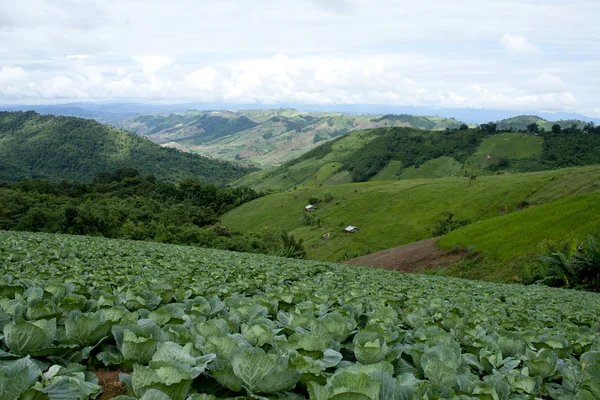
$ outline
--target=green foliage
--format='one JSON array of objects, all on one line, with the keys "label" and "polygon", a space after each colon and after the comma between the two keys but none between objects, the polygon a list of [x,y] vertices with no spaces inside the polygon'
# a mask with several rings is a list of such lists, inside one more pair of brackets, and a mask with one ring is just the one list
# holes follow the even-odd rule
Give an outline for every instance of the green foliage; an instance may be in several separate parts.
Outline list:
[{"label": "green foliage", "polygon": [[199,243],[194,236],[201,233],[200,228],[217,223],[220,215],[243,203],[259,197],[258,193],[246,188],[225,189],[193,179],[186,179],[176,183],[157,181],[152,177],[141,178],[137,170],[123,169],[115,172],[98,174],[91,185],[64,181],[57,183],[35,180],[18,182],[0,189],[0,197],[4,205],[0,211],[0,229],[10,229],[91,235],[142,240],[148,239],[183,244]]},{"label": "green foliage", "polygon": [[526,129],[528,133],[539,133],[540,130],[538,125],[536,123],[532,123],[528,125],[527,125]]},{"label": "green foliage", "polygon": [[193,179],[184,179],[177,183],[158,181],[153,177],[141,177],[136,169],[124,169],[109,173],[98,174],[91,185],[64,181],[57,183],[38,180],[23,181],[0,188],[0,229],[61,233],[141,240],[151,240],[164,243],[185,244],[249,252],[259,252],[291,257],[305,257],[302,241],[298,242],[284,233],[262,232],[248,236],[233,234],[218,221],[220,215],[244,203],[259,197],[259,193],[247,188],[221,188]]},{"label": "green foliage", "polygon": [[558,132],[548,132],[543,135],[544,141],[543,152],[540,162],[542,166],[561,167],[596,164],[600,162],[600,127],[587,126],[582,129],[575,127],[565,128]]},{"label": "green foliage", "polygon": [[52,181],[71,180],[90,182],[99,172],[130,168],[135,168],[143,174],[153,175],[161,179],[173,181],[191,177],[213,183],[223,183],[249,171],[234,164],[209,159],[170,148],[165,148],[136,135],[102,125],[96,121],[69,117],[42,116],[34,112],[0,112],[0,181],[12,182],[27,179],[47,179]]},{"label": "green foliage", "polygon": [[391,159],[401,161],[404,168],[420,165],[429,160],[444,156],[452,157],[462,163],[474,152],[487,134],[479,130],[463,130],[449,133],[421,131],[407,128],[393,128],[383,132],[370,142],[344,160],[344,167],[350,171],[354,182],[367,181],[385,167]]},{"label": "green foliage", "polygon": [[[100,388],[92,371],[105,368],[130,370],[119,377],[131,390],[123,399],[165,400],[237,398],[387,399],[460,398],[508,399],[595,399],[600,393],[600,343],[598,335],[600,304],[596,293],[559,290],[540,286],[503,285],[340,265],[143,242],[119,241],[88,237],[0,231],[0,266],[5,275],[0,278],[0,320],[4,333],[0,335],[0,396],[4,399],[94,399]],[[27,344],[13,335],[26,324],[39,328]],[[77,340],[69,339],[66,327],[78,320],[69,330]],[[100,340],[92,326],[103,326]]]},{"label": "green foliage", "polygon": [[538,283],[556,287],[561,287],[574,288],[595,291],[600,291],[600,249],[599,236],[594,234],[589,234],[586,242],[582,242],[578,244],[573,239],[565,251],[558,250],[548,255],[543,255],[539,256],[539,261],[538,268],[530,273],[528,280],[531,283]]}]

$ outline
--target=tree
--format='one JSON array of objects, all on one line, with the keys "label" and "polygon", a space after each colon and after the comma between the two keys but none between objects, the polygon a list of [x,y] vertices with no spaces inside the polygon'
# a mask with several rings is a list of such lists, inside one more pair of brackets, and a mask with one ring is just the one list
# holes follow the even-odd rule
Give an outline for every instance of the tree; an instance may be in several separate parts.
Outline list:
[{"label": "tree", "polygon": [[561,133],[562,129],[560,125],[558,124],[554,124],[552,127],[552,132],[557,134],[560,133]]},{"label": "tree", "polygon": [[497,129],[497,124],[495,123],[490,122],[486,124],[481,124],[479,127],[480,130],[490,133],[495,133]]},{"label": "tree", "polygon": [[459,130],[464,131],[469,129],[468,125],[464,124],[461,124],[459,128]]},{"label": "tree", "polygon": [[527,125],[527,132],[532,133],[539,133],[539,127],[536,123],[532,123],[532,124]]}]

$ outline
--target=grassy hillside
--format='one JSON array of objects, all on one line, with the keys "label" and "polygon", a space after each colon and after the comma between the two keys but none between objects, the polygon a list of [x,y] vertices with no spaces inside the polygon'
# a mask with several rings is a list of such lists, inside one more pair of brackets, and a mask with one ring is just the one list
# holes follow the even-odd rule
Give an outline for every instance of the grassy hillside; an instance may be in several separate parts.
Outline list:
[{"label": "grassy hillside", "polygon": [[399,115],[355,115],[339,113],[301,112],[287,108],[274,110],[212,111],[191,111],[166,115],[140,115],[114,120],[111,124],[144,136],[162,145],[226,160],[240,160],[249,164],[265,167],[280,165],[299,156],[320,144],[353,131],[383,127],[410,127],[433,130],[457,129],[462,123],[451,118]]},{"label": "grassy hillside", "polygon": [[69,117],[42,116],[34,112],[2,112],[0,116],[0,181],[16,181],[27,178],[39,178],[57,181],[62,179],[86,182],[91,181],[99,172],[112,171],[123,168],[135,168],[144,175],[152,174],[161,179],[174,180],[190,177],[213,183],[223,183],[248,171],[244,168],[230,163],[213,160],[196,155],[162,147],[144,138],[106,126],[92,120]]},{"label": "grassy hillside", "polygon": [[[377,181],[334,186],[302,187],[282,193],[270,195],[245,204],[224,215],[222,222],[232,230],[243,232],[259,232],[265,227],[282,229],[298,238],[304,239],[308,256],[315,259],[336,260],[344,255],[377,251],[430,237],[438,219],[448,212],[453,212],[456,218],[468,218],[474,221],[484,220],[516,211],[526,202],[532,205],[543,204],[569,196],[599,191],[600,167],[585,167],[533,173],[481,176],[473,180],[455,177],[432,180]],[[312,197],[320,199],[318,210],[305,220],[304,207]],[[346,225],[355,225],[361,229],[357,234],[347,235],[342,230]],[[328,240],[321,239],[322,234],[330,232],[332,237]]]},{"label": "grassy hillside", "polygon": [[497,261],[506,261],[516,257],[537,253],[541,243],[546,240],[559,241],[566,241],[571,239],[582,240],[590,233],[600,232],[600,218],[594,217],[600,214],[600,193],[594,193],[585,195],[570,197],[517,212],[483,221],[461,228],[442,237],[438,242],[441,247],[446,248],[471,246],[474,251],[483,252],[485,256]]}]

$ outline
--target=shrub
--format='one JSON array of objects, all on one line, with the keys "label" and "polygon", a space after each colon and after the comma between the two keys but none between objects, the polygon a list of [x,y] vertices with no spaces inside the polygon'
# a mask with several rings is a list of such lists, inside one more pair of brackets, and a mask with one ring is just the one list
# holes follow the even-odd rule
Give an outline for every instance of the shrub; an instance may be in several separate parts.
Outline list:
[{"label": "shrub", "polygon": [[315,197],[310,197],[308,200],[308,204],[315,205],[319,203],[320,201],[321,200]]},{"label": "shrub", "polygon": [[463,226],[471,224],[473,222],[469,219],[454,219],[454,214],[451,212],[446,212],[443,217],[438,218],[432,232],[433,237],[441,236],[451,232]]},{"label": "shrub", "polygon": [[572,240],[567,248],[563,250],[557,250],[547,255],[539,255],[537,268],[528,271],[525,281],[528,283],[536,283],[556,287],[561,287],[587,290],[596,292],[600,291],[600,237],[596,234],[589,234],[586,241],[578,243]]}]

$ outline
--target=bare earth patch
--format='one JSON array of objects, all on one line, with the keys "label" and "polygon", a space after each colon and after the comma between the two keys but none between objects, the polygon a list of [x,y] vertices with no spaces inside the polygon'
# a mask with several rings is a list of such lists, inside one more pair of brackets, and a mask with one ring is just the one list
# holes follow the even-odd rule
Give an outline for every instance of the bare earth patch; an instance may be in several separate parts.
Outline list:
[{"label": "bare earth patch", "polygon": [[378,268],[408,272],[414,272],[422,268],[426,269],[440,267],[449,265],[459,261],[466,255],[466,250],[462,250],[457,252],[440,249],[436,244],[437,238],[432,238],[393,248],[368,255],[348,260],[345,263],[349,265],[366,266]]},{"label": "bare earth patch", "polygon": [[127,395],[127,389],[124,383],[120,381],[119,377],[119,373],[125,371],[93,371],[99,381],[98,385],[99,384],[102,388],[102,392],[96,400],[105,400],[112,399],[121,395]]}]

